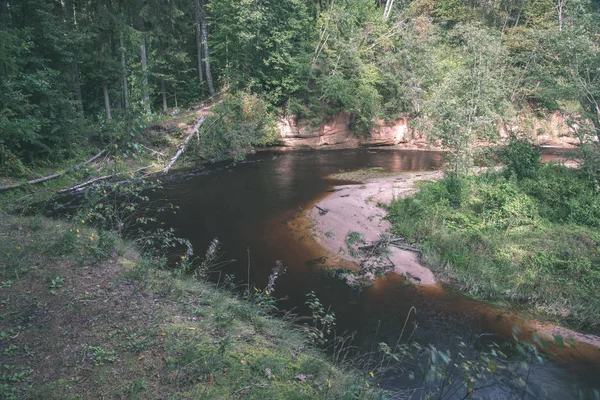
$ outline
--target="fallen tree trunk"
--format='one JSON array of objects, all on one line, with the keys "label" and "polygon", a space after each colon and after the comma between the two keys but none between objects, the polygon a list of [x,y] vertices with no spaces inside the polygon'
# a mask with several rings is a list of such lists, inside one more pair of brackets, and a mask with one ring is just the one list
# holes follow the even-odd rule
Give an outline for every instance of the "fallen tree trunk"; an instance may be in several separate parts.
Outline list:
[{"label": "fallen tree trunk", "polygon": [[[67,171],[64,172],[56,173],[40,178],[28,181],[26,184],[14,184],[10,185],[0,186],[0,190],[7,190],[19,188],[25,185],[30,185],[39,183],[54,179],[61,176],[67,172]],[[106,150],[103,150],[88,160],[82,163],[76,165],[69,169],[75,169],[87,164],[95,160],[105,153]]]},{"label": "fallen tree trunk", "polygon": [[196,134],[198,134],[200,128],[204,121],[206,117],[202,116],[191,132],[186,138],[184,142],[173,158],[170,161],[167,166],[163,169],[162,174],[166,175],[181,155],[186,149],[192,137]]},{"label": "fallen tree trunk", "polygon": [[[96,182],[109,179],[118,176],[126,174],[126,172],[121,172],[123,173],[119,173],[98,177],[84,182],[73,186],[69,188],[58,191],[57,193],[64,193],[72,191],[77,191]],[[145,166],[134,171],[130,173],[133,174],[149,168],[152,166]]]}]

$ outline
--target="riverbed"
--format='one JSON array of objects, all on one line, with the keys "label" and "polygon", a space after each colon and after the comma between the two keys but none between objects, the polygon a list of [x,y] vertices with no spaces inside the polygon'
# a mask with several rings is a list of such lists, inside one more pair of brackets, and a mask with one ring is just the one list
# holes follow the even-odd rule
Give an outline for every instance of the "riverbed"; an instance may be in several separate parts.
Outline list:
[{"label": "riverbed", "polygon": [[[190,239],[198,255],[203,253],[213,238],[217,237],[223,245],[223,259],[236,259],[211,277],[221,283],[227,275],[233,275],[238,283],[265,287],[275,261],[281,261],[287,271],[276,283],[275,296],[282,299],[279,303],[280,308],[302,315],[308,313],[304,304],[306,293],[314,291],[324,305],[336,313],[338,334],[355,333],[354,346],[368,350],[374,342],[395,343],[412,307],[416,307],[417,313],[411,313],[409,322],[419,324],[412,339],[425,344],[432,343],[441,349],[456,346],[458,337],[466,340],[483,335],[488,340],[505,340],[524,319],[515,309],[498,312],[493,308],[437,286],[421,286],[395,273],[389,273],[375,281],[374,285],[358,293],[341,281],[323,273],[324,267],[337,266],[336,255],[320,243],[306,214],[316,203],[330,195],[336,186],[357,183],[328,178],[335,173],[363,168],[379,168],[391,172],[417,172],[438,170],[442,164],[442,152],[375,149],[355,149],[351,150],[277,153],[259,153],[238,164],[224,163],[183,172],[168,177],[158,195],[179,207],[176,214],[163,216],[165,222],[176,230],[177,235]],[[585,347],[559,355],[558,360],[535,368],[529,393],[532,399],[543,390],[555,386],[560,398],[575,398],[573,387],[599,388],[600,352],[596,349]],[[547,149],[545,159],[561,158],[560,151]]]}]

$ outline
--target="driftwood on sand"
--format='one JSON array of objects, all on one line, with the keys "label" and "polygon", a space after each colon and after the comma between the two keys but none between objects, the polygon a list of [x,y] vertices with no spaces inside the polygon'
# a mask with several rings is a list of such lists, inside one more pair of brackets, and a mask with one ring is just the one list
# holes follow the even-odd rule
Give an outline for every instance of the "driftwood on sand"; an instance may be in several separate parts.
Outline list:
[{"label": "driftwood on sand", "polygon": [[[16,189],[21,187],[27,184],[30,185],[40,183],[54,179],[59,177],[63,175],[67,171],[52,174],[41,178],[30,180],[25,184],[15,184],[0,186],[0,190],[5,190]],[[106,150],[103,150],[91,158],[84,162],[76,165],[69,169],[75,169],[92,162],[98,158],[103,154],[104,154]]]},{"label": "driftwood on sand", "polygon": [[379,249],[384,248],[388,246],[392,246],[400,249],[414,252],[418,253],[422,252],[419,246],[409,243],[405,238],[399,237],[397,238],[386,238],[378,240],[369,245],[361,246],[360,245],[359,250],[370,250],[374,252]]},{"label": "driftwood on sand", "polygon": [[163,170],[162,173],[166,175],[175,163],[180,156],[184,153],[192,137],[199,134],[199,130],[204,121],[206,117],[203,115],[186,138],[183,143],[175,155],[171,159],[167,165]]}]

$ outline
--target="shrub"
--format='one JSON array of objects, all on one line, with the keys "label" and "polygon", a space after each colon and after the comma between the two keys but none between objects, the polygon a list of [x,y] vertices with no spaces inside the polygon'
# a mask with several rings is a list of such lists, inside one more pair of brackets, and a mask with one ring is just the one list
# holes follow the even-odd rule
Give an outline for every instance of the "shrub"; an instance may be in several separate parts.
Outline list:
[{"label": "shrub", "polygon": [[526,178],[534,178],[541,166],[541,154],[535,145],[526,139],[519,138],[513,135],[510,140],[508,146],[501,151],[499,155],[501,160],[504,165],[504,174],[508,177],[514,174],[520,180]]},{"label": "shrub", "polygon": [[4,146],[0,144],[0,176],[4,176],[19,177],[23,175],[25,171],[22,163],[20,159]]},{"label": "shrub", "polygon": [[279,137],[276,114],[272,110],[266,101],[254,95],[241,92],[235,95],[227,95],[223,101],[213,107],[214,114],[205,122],[206,128],[202,130],[200,150],[202,157],[209,159],[232,158],[236,160],[242,160],[247,154],[252,151],[254,146],[262,146],[276,143]]}]

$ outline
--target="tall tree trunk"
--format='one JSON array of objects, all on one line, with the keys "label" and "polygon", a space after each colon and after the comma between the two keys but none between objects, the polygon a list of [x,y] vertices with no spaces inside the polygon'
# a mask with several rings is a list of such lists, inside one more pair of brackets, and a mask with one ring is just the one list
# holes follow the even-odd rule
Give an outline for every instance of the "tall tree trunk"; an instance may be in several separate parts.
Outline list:
[{"label": "tall tree trunk", "polygon": [[143,34],[141,44],[141,62],[143,78],[143,101],[145,110],[147,114],[151,114],[151,110],[149,94],[148,81],[147,65],[146,48],[146,41],[145,34]]},{"label": "tall tree trunk", "polygon": [[559,31],[562,31],[563,29],[563,23],[564,19],[563,17],[563,13],[565,2],[567,0],[558,0],[557,3],[558,20],[559,24]]},{"label": "tall tree trunk", "polygon": [[78,62],[78,56],[74,55],[72,64],[73,66],[73,75],[74,89],[77,106],[78,111],[81,118],[86,118],[84,113],[82,95],[80,79],[79,73]]},{"label": "tall tree trunk", "polygon": [[166,80],[162,79],[160,81],[161,86],[162,100],[162,104],[163,112],[166,113],[168,108],[167,99],[166,88],[165,81]]},{"label": "tall tree trunk", "polygon": [[106,80],[104,80],[103,85],[104,99],[106,115],[107,119],[112,119],[110,101],[109,96],[108,85]]},{"label": "tall tree trunk", "polygon": [[206,19],[206,15],[203,9],[204,4],[203,0],[200,0],[201,7],[201,20],[202,36],[202,40],[204,51],[204,58],[206,74],[206,77],[210,94],[214,96],[214,88],[212,76],[210,66],[210,57],[208,41],[208,29]]},{"label": "tall tree trunk", "polygon": [[[85,118],[84,114],[82,96],[80,78],[78,63],[78,50],[76,42],[72,49],[73,53],[72,64],[72,74],[74,95],[75,97],[77,109],[80,118]],[[75,31],[77,28],[77,23],[75,18],[75,6],[74,2],[70,0],[66,2],[61,0],[61,7],[63,11],[65,24],[71,24],[71,19],[70,12],[73,12],[72,26]],[[6,5],[8,6],[8,1],[5,1]],[[1,4],[4,0],[0,0]]]},{"label": "tall tree trunk", "polygon": [[202,37],[201,18],[202,12],[200,0],[196,0],[196,20],[195,24],[196,32],[195,30],[196,36],[196,41],[197,61],[198,75],[199,83],[203,84],[204,80],[202,68]]},{"label": "tall tree trunk", "polygon": [[129,111],[129,96],[127,76],[126,59],[124,42],[123,33],[120,33],[120,49],[121,53],[122,75],[123,94],[124,102],[124,107],[125,111]]},{"label": "tall tree trunk", "polygon": [[384,12],[384,16],[383,17],[384,21],[387,21],[391,12],[393,6],[394,0],[387,0]]},{"label": "tall tree trunk", "polygon": [[10,7],[9,0],[0,0],[0,23],[4,24],[8,27],[12,27],[12,23],[10,13]]}]

